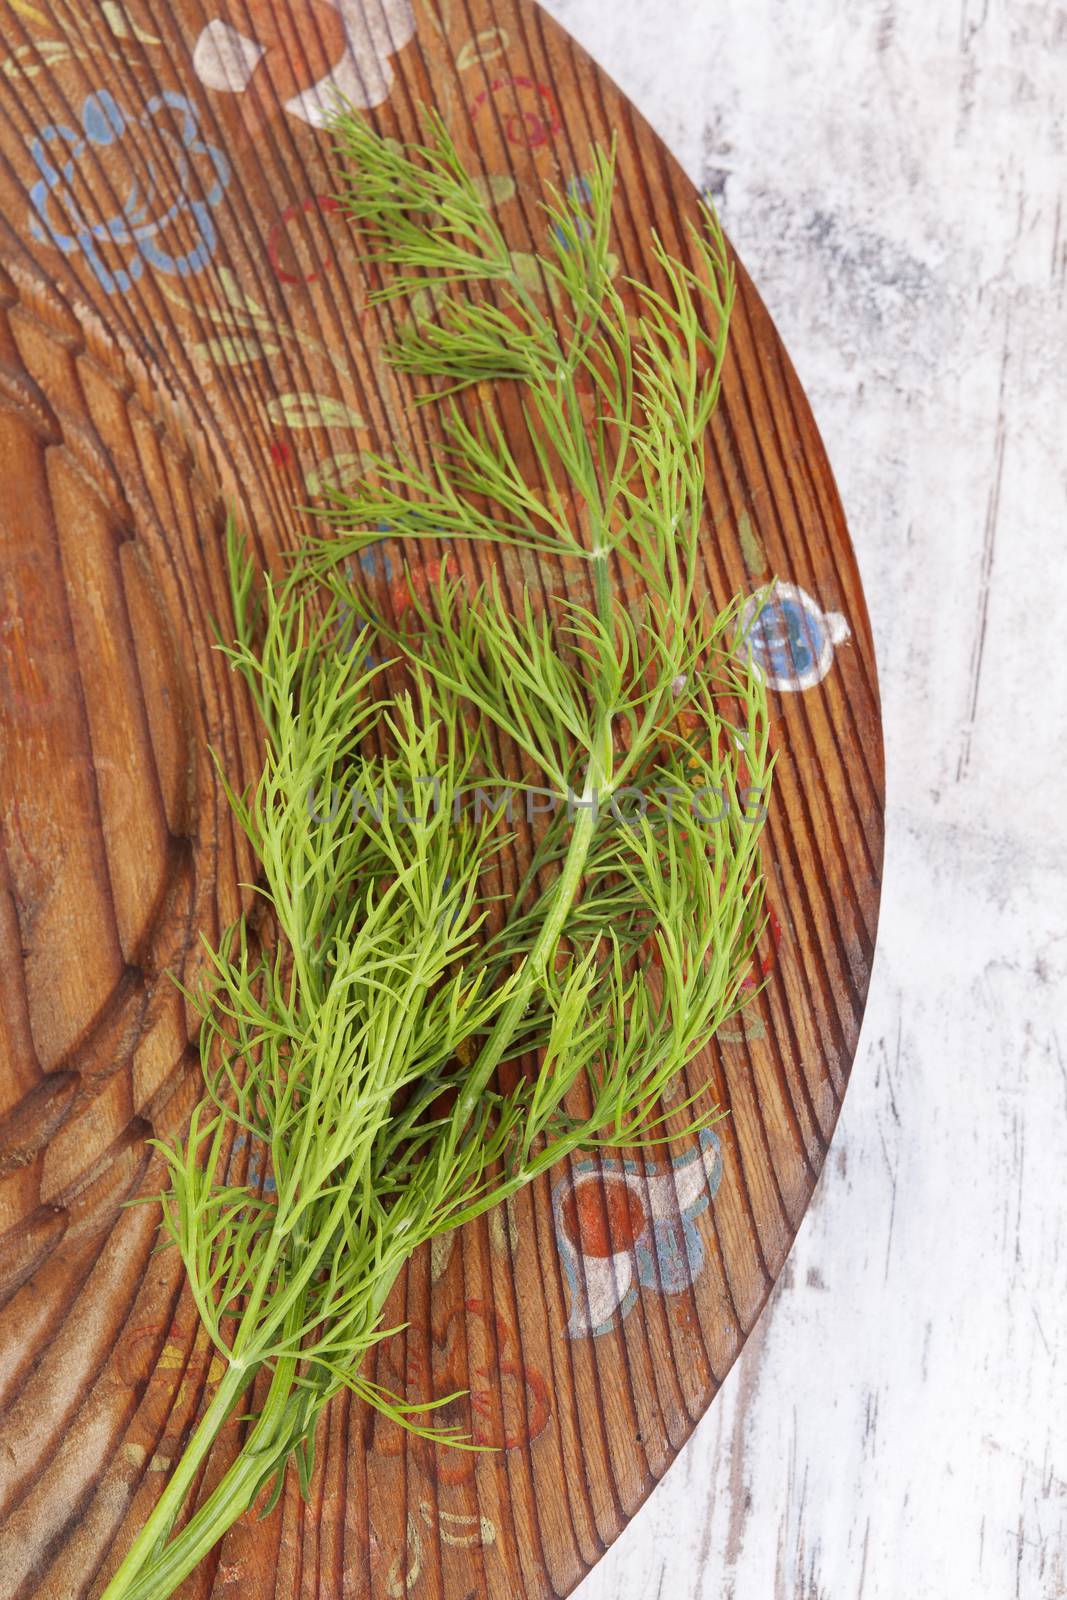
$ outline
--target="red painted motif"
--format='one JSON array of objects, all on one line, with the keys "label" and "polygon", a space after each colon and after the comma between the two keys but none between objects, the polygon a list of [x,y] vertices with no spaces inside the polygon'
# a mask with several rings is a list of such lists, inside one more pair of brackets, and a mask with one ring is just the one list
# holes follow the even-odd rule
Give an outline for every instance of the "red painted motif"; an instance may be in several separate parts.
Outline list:
[{"label": "red painted motif", "polygon": [[395,586],[392,593],[392,602],[394,613],[398,619],[413,604],[416,597],[423,606],[428,603],[430,588],[438,584],[443,574],[447,574],[450,558],[448,552],[442,557],[433,559],[424,566],[411,572],[410,580],[406,577]]},{"label": "red painted motif", "polygon": [[470,104],[470,117],[475,121],[489,101],[506,91],[511,91],[515,106],[501,108],[504,132],[509,142],[517,145],[526,144],[535,148],[545,144],[560,131],[562,126],[554,94],[549,86],[522,75],[497,77]]},{"label": "red painted motif", "polygon": [[[469,1298],[450,1312],[433,1338],[435,1374],[431,1377],[426,1360],[409,1339],[403,1376],[398,1369],[399,1342],[389,1341],[380,1355],[377,1381],[394,1392],[406,1393],[413,1404],[417,1395],[458,1396],[448,1404],[419,1414],[416,1420],[424,1426],[456,1429],[480,1445],[506,1451],[538,1438],[548,1424],[552,1407],[544,1374],[521,1360],[510,1325],[498,1310],[483,1299]],[[476,1457],[441,1443],[432,1450],[433,1472],[439,1484],[453,1485],[473,1480]],[[387,1455],[399,1455],[403,1446],[403,1432],[397,1424],[387,1423],[375,1432],[375,1449]]]},{"label": "red painted motif", "polygon": [[320,265],[306,273],[291,270],[285,264],[284,253],[287,248],[295,255],[290,227],[294,221],[343,213],[340,202],[331,195],[315,194],[287,207],[271,227],[268,237],[268,256],[272,269],[281,282],[291,285],[313,283],[336,264],[332,249],[322,256]]},{"label": "red painted motif", "polygon": [[645,1208],[639,1195],[623,1181],[602,1180],[598,1178],[576,1182],[561,1204],[560,1221],[568,1240],[585,1255],[604,1260],[618,1250],[631,1248],[646,1226]]}]

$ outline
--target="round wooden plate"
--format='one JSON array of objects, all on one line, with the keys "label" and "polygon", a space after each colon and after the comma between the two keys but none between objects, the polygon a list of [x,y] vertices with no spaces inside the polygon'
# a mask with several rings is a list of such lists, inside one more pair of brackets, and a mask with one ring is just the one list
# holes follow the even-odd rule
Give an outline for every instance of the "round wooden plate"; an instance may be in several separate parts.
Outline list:
[{"label": "round wooden plate", "polygon": [[[210,741],[232,770],[252,773],[256,750],[248,706],[211,643],[211,618],[226,616],[221,528],[232,504],[267,561],[302,537],[301,502],[358,474],[364,448],[432,447],[432,419],[380,363],[389,320],[367,311],[358,253],[333,202],[323,111],[336,84],[383,129],[412,136],[419,100],[435,104],[487,185],[517,251],[542,244],[541,185],[551,179],[581,208],[589,141],[619,134],[619,270],[645,276],[652,225],[677,252],[696,197],[674,161],[605,76],[528,0],[106,0],[1,0],[0,7],[0,1471],[0,1586],[5,1596],[63,1600],[97,1593],[160,1487],[218,1373],[171,1254],[153,1255],[156,1208],[122,1203],[162,1187],[148,1137],[178,1128],[199,1092],[190,1021],[168,973],[191,977],[201,931],[211,937],[236,913],[250,868],[205,754]],[[296,1600],[549,1596],[569,1592],[632,1515],[711,1401],[775,1281],[822,1167],[854,1055],[873,953],[882,847],[881,731],[869,622],[833,479],[801,389],[759,298],[743,272],[723,404],[713,429],[703,583],[716,604],[778,575],[780,603],[762,638],[780,760],[766,843],[773,926],[760,962],[770,982],[699,1068],[730,1115],[713,1135],[655,1158],[575,1162],[411,1267],[390,1311],[410,1326],[381,1349],[376,1377],[414,1399],[467,1389],[454,1414],[497,1450],[474,1457],[414,1441],[354,1404],[336,1403],[323,1422],[311,1503],[290,1488],[272,1516],[239,1524],[182,1593]],[[404,604],[386,543],[367,557],[369,579]],[[513,579],[551,590],[553,572],[504,564]],[[217,1477],[242,1425],[234,1421],[207,1473]],[[485,552],[450,555],[473,575]]]}]

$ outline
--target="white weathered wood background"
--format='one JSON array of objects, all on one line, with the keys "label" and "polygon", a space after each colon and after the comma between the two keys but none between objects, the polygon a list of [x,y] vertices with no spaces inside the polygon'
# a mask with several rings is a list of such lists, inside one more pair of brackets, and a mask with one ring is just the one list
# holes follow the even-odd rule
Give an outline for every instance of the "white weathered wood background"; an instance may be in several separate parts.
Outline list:
[{"label": "white weathered wood background", "polygon": [[849,514],[877,637],[889,771],[888,841],[881,935],[863,1039],[831,1156],[785,1274],[742,1358],[676,1466],[578,1593],[586,1600],[1034,1600],[1067,1596],[1067,796],[1067,148],[1067,7],[1051,0],[551,0],[548,6],[620,82],[698,179],[715,192],[727,226],[779,325],[814,405]]}]

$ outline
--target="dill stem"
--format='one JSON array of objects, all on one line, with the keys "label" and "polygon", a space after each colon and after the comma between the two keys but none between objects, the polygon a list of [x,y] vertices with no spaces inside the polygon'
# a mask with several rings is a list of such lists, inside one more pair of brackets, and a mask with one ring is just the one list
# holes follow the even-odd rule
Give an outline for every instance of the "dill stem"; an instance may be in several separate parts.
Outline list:
[{"label": "dill stem", "polygon": [[[184,1527],[153,1559],[142,1557],[136,1568],[129,1568],[133,1547],[102,1595],[100,1600],[159,1600],[177,1587],[253,1502],[262,1484],[263,1453],[279,1442],[270,1433],[284,1432],[285,1402],[292,1388],[295,1361],[290,1359],[278,1365],[261,1416],[230,1467],[208,1499]],[[221,1423],[217,1423],[213,1435],[206,1441],[209,1449]],[[172,1479],[163,1495],[167,1496],[176,1479]],[[206,1413],[201,1427],[209,1421]],[[284,1470],[284,1458],[278,1470]]]},{"label": "dill stem", "polygon": [[[601,713],[590,748],[590,761],[580,810],[574,822],[569,846],[556,884],[552,904],[524,964],[525,978],[501,1013],[472,1068],[457,1105],[450,1133],[450,1150],[454,1148],[459,1131],[467,1126],[495,1069],[505,1056],[548,961],[553,958],[565,923],[579,893],[595,831],[598,804],[610,794],[612,786],[612,720],[611,707]],[[607,549],[592,557],[596,611],[606,629],[611,627],[612,596]]]},{"label": "dill stem", "polygon": [[[525,981],[517,986],[510,1000],[498,1018],[471,1071],[457,1104],[450,1132],[450,1148],[454,1149],[460,1131],[466,1128],[495,1069],[505,1056],[547,962],[554,952],[567,917],[576,898],[585,869],[595,825],[592,812],[583,810],[576,820],[565,860],[556,884],[551,907],[524,964]],[[592,780],[583,799],[597,789]]]},{"label": "dill stem", "polygon": [[233,1408],[255,1377],[255,1368],[232,1363],[223,1375],[216,1393],[193,1433],[155,1506],[101,1596],[101,1600],[126,1600],[137,1591],[130,1586],[151,1560],[153,1553],[169,1535],[195,1478]]},{"label": "dill stem", "polygon": [[[213,1491],[177,1535],[164,1544],[181,1510],[196,1471],[206,1458],[233,1407],[259,1369],[260,1363],[240,1358],[232,1362],[154,1510],[99,1600],[159,1600],[173,1591],[254,1502],[270,1473],[266,1466],[284,1473],[293,1449],[306,1431],[302,1415],[294,1415],[290,1405],[300,1357],[292,1353],[279,1356],[260,1414],[234,1460]],[[379,1279],[372,1297],[366,1324],[373,1334],[400,1269]],[[306,1315],[306,1283],[287,1308],[283,1330],[286,1344],[298,1334]],[[328,1238],[329,1229],[301,1259],[304,1267],[310,1254],[317,1262]]]},{"label": "dill stem", "polygon": [[599,618],[606,628],[610,626],[612,595],[609,565],[609,552],[605,549],[592,556],[593,582],[596,610]]},{"label": "dill stem", "polygon": [[[277,1457],[279,1471],[285,1470],[291,1447],[285,1439],[292,1426],[286,1407],[294,1386],[298,1362],[295,1354],[279,1357],[259,1417],[236,1458],[209,1497],[174,1538],[164,1545],[182,1507],[196,1473],[207,1457],[236,1402],[257,1373],[258,1364],[237,1359],[231,1362],[155,1508],[99,1600],[156,1600],[170,1594],[254,1501],[264,1481],[265,1458]],[[286,1318],[287,1331],[297,1330],[303,1321],[306,1297],[302,1293],[290,1308]]]}]

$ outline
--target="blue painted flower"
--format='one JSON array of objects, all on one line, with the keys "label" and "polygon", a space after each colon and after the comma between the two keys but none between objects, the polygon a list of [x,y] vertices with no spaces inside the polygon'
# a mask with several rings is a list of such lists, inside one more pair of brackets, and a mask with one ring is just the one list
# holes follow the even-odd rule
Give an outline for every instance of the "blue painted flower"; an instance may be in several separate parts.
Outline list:
[{"label": "blue painted flower", "polygon": [[213,257],[218,237],[211,213],[220,201],[230,178],[229,164],[222,152],[199,137],[198,111],[186,97],[170,90],[151,98],[140,118],[127,115],[110,92],[102,89],[84,99],[80,131],[62,123],[45,126],[30,148],[40,176],[31,189],[31,232],[71,256],[81,250],[106,294],[126,293],[142,275],[145,263],[166,274],[188,277],[200,272]]},{"label": "blue painted flower", "polygon": [[[593,198],[591,185],[587,177],[583,175],[572,176],[566,187],[566,194],[572,208],[571,222],[578,239],[588,239],[592,236],[588,219],[580,214],[581,208],[589,206]],[[552,225],[550,232],[562,250],[568,253],[572,248],[572,235],[565,226],[557,222]]]},{"label": "blue painted flower", "polygon": [[812,598],[798,585],[778,583],[768,598],[765,593],[750,597],[743,609],[741,631],[742,651],[750,649],[770,688],[780,691],[797,691],[813,687],[826,675],[833,661],[834,647],[848,639],[850,630],[843,616],[835,612],[824,613]]}]

